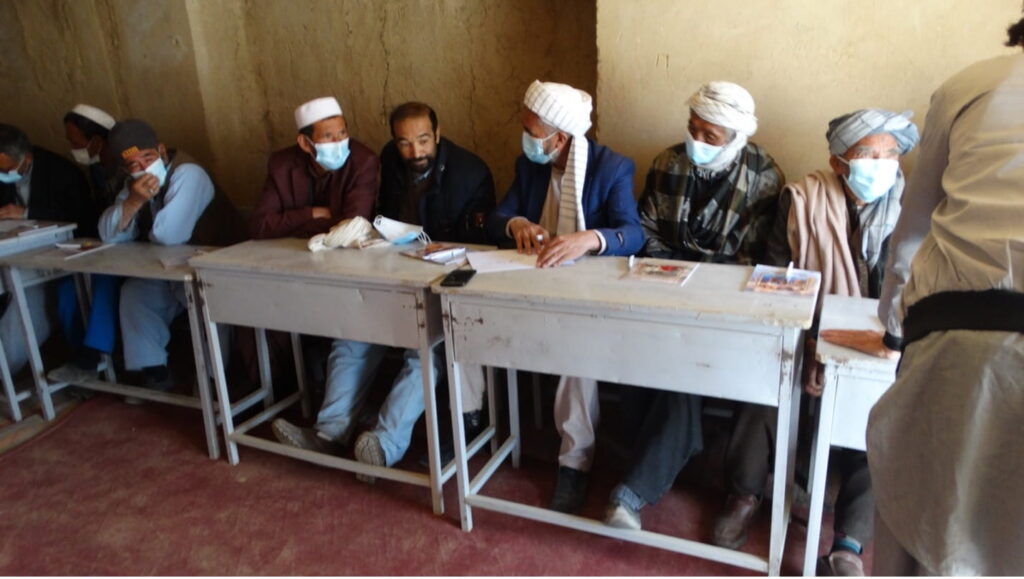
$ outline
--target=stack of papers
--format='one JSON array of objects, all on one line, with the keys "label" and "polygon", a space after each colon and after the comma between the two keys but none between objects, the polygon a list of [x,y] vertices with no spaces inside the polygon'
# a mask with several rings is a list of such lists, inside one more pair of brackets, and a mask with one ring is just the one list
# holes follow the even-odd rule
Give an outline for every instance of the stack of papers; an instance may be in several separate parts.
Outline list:
[{"label": "stack of papers", "polygon": [[529,269],[536,268],[537,255],[521,254],[516,250],[497,250],[495,251],[487,251],[471,252],[467,254],[470,266],[479,273],[485,273]]},{"label": "stack of papers", "polygon": [[77,239],[72,241],[56,243],[56,247],[68,254],[63,259],[68,260],[105,249],[114,245],[95,239]]},{"label": "stack of papers", "polygon": [[463,260],[466,254],[466,247],[448,243],[435,242],[428,244],[422,248],[403,251],[402,254],[411,257],[438,264],[445,265],[457,262]]}]

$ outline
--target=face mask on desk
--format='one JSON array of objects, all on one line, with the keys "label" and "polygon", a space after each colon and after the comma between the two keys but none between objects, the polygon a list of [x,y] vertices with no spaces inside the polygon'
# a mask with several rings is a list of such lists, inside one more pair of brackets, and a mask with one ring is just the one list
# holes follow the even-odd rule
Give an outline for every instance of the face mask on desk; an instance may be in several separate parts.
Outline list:
[{"label": "face mask on desk", "polygon": [[374,228],[388,241],[395,245],[399,245],[408,243],[418,239],[428,242],[429,240],[422,227],[387,218],[379,214],[373,222]]}]

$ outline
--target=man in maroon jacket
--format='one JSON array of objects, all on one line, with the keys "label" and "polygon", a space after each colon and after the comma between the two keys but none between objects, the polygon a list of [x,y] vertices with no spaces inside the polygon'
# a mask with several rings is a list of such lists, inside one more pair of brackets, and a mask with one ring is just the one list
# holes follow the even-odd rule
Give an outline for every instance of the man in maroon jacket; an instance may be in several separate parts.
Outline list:
[{"label": "man in maroon jacket", "polygon": [[250,220],[250,230],[253,238],[307,237],[326,232],[341,220],[358,216],[371,219],[376,196],[379,159],[371,149],[349,137],[346,120],[336,99],[331,96],[308,101],[295,110],[295,119],[298,130],[297,144],[274,152],[269,160],[267,178]]}]

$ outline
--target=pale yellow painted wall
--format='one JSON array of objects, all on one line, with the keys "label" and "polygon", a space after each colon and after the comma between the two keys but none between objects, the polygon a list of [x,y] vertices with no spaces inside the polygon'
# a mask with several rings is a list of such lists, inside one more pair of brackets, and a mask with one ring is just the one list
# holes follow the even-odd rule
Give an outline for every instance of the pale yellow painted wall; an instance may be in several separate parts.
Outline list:
[{"label": "pale yellow painted wall", "polygon": [[[599,140],[637,161],[637,195],[652,158],[665,147],[683,141],[688,111],[684,101],[706,80],[729,80],[745,86],[755,98],[761,128],[752,140],[768,148],[790,180],[827,165],[828,153],[824,135],[829,119],[858,108],[873,107],[916,111],[915,120],[922,129],[930,95],[944,79],[976,60],[1007,53],[1005,27],[1021,18],[1021,0],[597,0]],[[914,157],[910,155],[903,166],[912,170]]]},{"label": "pale yellow painted wall", "polygon": [[111,0],[0,0],[0,120],[21,126],[36,143],[67,154],[60,117],[78,101],[99,106],[119,118],[134,116],[150,121],[167,144],[182,147],[202,162],[239,205],[252,206],[263,183],[267,158],[272,150],[295,143],[292,109],[307,99],[334,94],[345,110],[352,135],[378,151],[389,137],[386,117],[392,107],[411,98],[432,103],[440,114],[443,133],[480,154],[493,170],[500,196],[511,181],[513,163],[520,147],[519,105],[528,83],[537,78],[571,83],[593,93],[596,87],[595,4],[591,0]]}]

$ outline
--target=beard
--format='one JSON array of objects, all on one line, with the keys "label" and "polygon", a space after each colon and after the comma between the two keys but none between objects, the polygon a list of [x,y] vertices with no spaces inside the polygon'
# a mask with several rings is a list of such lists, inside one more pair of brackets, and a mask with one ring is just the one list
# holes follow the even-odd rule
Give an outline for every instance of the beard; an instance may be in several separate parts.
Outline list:
[{"label": "beard", "polygon": [[422,175],[428,172],[433,168],[435,160],[435,156],[427,156],[418,158],[405,160],[405,163],[407,167],[413,174]]}]

